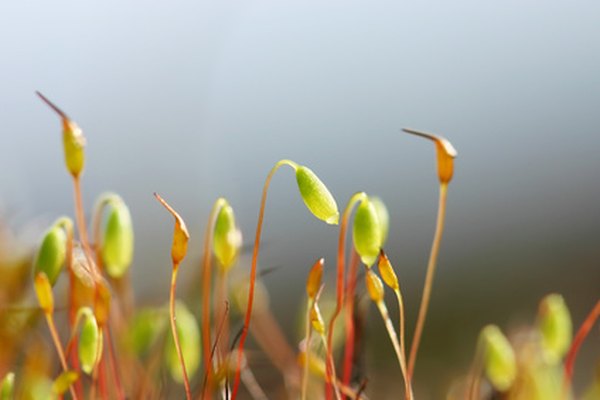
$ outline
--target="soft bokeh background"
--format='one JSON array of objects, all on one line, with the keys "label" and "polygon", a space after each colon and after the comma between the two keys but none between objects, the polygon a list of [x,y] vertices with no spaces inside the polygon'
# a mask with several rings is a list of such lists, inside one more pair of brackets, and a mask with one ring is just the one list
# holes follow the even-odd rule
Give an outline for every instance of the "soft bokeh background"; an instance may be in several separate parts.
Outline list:
[{"label": "soft bokeh background", "polygon": [[[191,277],[198,264],[203,227],[212,203],[220,194],[231,199],[247,241],[253,237],[261,188],[269,168],[282,157],[308,165],[320,175],[343,206],[353,192],[360,190],[379,195],[387,202],[393,219],[387,251],[399,270],[409,310],[409,332],[413,326],[435,221],[437,194],[433,145],[398,132],[405,125],[446,135],[459,151],[455,178],[450,189],[447,227],[417,374],[422,394],[440,398],[452,379],[466,370],[479,327],[491,321],[505,327],[532,319],[540,296],[550,291],[563,292],[578,324],[600,294],[600,131],[600,3],[591,1],[501,2],[362,2],[186,1],[160,2],[4,2],[0,5],[0,200],[14,227],[22,229],[33,221],[42,228],[59,214],[72,214],[71,183],[63,167],[58,118],[33,95],[38,89],[62,107],[84,128],[88,141],[84,199],[89,208],[100,191],[117,190],[131,207],[136,228],[136,256],[133,275],[140,303],[161,303],[168,293],[169,250],[172,221],[152,197],[153,190],[162,193],[186,218],[192,235],[191,255],[183,269]],[[281,322],[292,330],[295,306],[300,303],[305,274],[315,258],[325,256],[333,270],[337,230],[311,219],[297,195],[291,171],[283,170],[274,179],[268,203],[261,265],[282,267],[265,278]],[[372,363],[382,369],[372,377],[372,385],[397,372],[389,347],[373,348]],[[583,350],[582,366],[597,358],[600,338],[595,334]],[[589,380],[591,369],[581,368],[577,382]],[[372,328],[376,333],[382,325],[374,319]],[[28,229],[31,241],[40,232]]]}]

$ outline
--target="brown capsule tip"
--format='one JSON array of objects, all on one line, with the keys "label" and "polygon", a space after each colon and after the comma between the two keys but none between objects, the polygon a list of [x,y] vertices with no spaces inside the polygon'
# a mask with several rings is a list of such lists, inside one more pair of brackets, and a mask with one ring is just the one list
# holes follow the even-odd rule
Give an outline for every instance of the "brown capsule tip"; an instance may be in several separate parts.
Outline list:
[{"label": "brown capsule tip", "polygon": [[70,118],[63,111],[46,97],[45,97],[41,92],[37,91],[35,93],[52,109],[62,118],[67,120]]},{"label": "brown capsule tip", "polygon": [[441,136],[430,133],[425,132],[416,130],[409,128],[403,128],[402,130],[407,133],[426,138],[433,141],[437,144],[439,144],[446,154],[448,156],[455,159],[458,153],[452,144],[445,138]]}]

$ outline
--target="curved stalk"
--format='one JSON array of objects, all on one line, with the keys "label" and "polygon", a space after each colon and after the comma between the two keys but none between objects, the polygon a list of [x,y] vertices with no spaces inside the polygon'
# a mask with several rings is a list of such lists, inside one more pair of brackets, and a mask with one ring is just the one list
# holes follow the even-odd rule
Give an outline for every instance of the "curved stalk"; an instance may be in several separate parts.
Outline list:
[{"label": "curved stalk", "polygon": [[238,347],[237,363],[234,380],[231,399],[235,400],[239,389],[241,369],[243,362],[243,354],[244,346],[248,333],[253,304],[257,265],[263,221],[268,189],[273,176],[278,169],[284,165],[288,165],[295,169],[297,168],[297,164],[289,160],[281,160],[271,169],[266,179],[263,189],[255,237],[251,267],[247,308],[244,320],[244,324],[242,330]]},{"label": "curved stalk", "polygon": [[578,331],[566,356],[564,370],[564,387],[566,392],[570,389],[574,368],[575,361],[580,347],[592,328],[594,324],[600,317],[600,302],[599,300],[586,318]]},{"label": "curved stalk", "polygon": [[[362,192],[358,192],[351,197],[342,216],[340,224],[340,231],[338,243],[337,262],[337,272],[336,307],[329,323],[327,338],[327,374],[329,378],[333,372],[330,365],[334,364],[332,349],[333,333],[335,322],[341,311],[344,301],[344,281],[345,259],[345,243],[349,217],[354,206],[359,202],[366,198],[366,193]],[[327,400],[331,400],[333,392],[331,383],[327,383],[325,392]],[[332,381],[336,382],[337,378],[332,379],[328,379],[327,382]]]},{"label": "curved stalk", "polygon": [[176,282],[178,269],[179,265],[174,263],[173,267],[169,303],[170,317],[170,321],[172,333],[178,357],[182,367],[183,376],[186,395],[187,399],[190,400],[192,398],[190,385],[184,360],[182,351],[179,340],[178,335],[176,324],[175,305],[175,300]]},{"label": "curved stalk", "polygon": [[399,334],[401,351],[404,358],[404,362],[406,363],[406,359],[405,336],[405,314],[403,298],[400,288],[394,290],[397,299],[399,311]]},{"label": "curved stalk", "polygon": [[428,263],[425,283],[416,326],[411,347],[410,356],[408,366],[408,380],[412,379],[418,350],[425,322],[432,290],[433,281],[435,273],[438,254],[443,232],[446,208],[447,190],[449,184],[442,182],[439,189],[439,202],[437,219],[435,232]]}]

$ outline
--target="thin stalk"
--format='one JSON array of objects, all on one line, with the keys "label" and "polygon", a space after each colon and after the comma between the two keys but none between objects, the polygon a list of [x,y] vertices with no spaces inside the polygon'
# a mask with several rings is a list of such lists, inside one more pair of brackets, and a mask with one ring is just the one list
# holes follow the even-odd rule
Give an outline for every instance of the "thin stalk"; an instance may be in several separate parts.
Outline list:
[{"label": "thin stalk", "polygon": [[397,334],[394,328],[391,320],[389,316],[389,313],[384,301],[377,301],[376,304],[381,316],[392,344],[404,379],[405,389],[405,398],[408,400],[412,400],[412,390],[411,386],[410,381],[407,377],[407,372],[405,358],[403,352],[402,354],[401,346],[398,340]]},{"label": "thin stalk", "polygon": [[[337,384],[337,376],[336,371],[335,364],[331,358],[331,362],[329,367],[327,368],[331,368],[331,377],[335,378],[333,386],[336,399],[341,400],[341,393],[339,388]],[[322,333],[319,335],[323,344],[326,354],[330,353],[328,344],[326,336]]]},{"label": "thin stalk", "polygon": [[588,335],[596,321],[600,318],[600,302],[599,300],[586,318],[577,333],[566,356],[564,371],[564,387],[567,391],[571,386],[571,382],[574,370],[575,361],[579,350],[585,339]]},{"label": "thin stalk", "polygon": [[210,320],[210,307],[211,275],[211,245],[214,232],[214,227],[218,213],[224,204],[224,198],[219,198],[215,203],[210,213],[208,222],[206,228],[204,240],[204,249],[202,265],[202,278],[203,282],[202,305],[202,342],[205,368],[207,377],[206,390],[205,394],[211,395],[212,391],[211,361],[211,343]]},{"label": "thin stalk", "polygon": [[235,400],[239,389],[241,369],[243,360],[243,355],[244,345],[248,334],[253,304],[257,265],[263,221],[268,189],[273,176],[278,169],[284,165],[288,165],[295,169],[298,168],[296,164],[289,160],[281,160],[271,169],[266,179],[263,189],[255,237],[251,267],[247,308],[238,348],[237,364],[235,373],[231,400]]},{"label": "thin stalk", "polygon": [[406,359],[405,336],[405,311],[403,298],[400,287],[397,289],[393,289],[397,299],[399,311],[399,334],[401,351],[404,358],[404,362],[406,363]]},{"label": "thin stalk", "polygon": [[[225,310],[221,317],[219,326],[216,333],[215,341],[210,351],[210,355],[209,362],[212,364],[215,353],[220,343],[226,322],[229,310],[229,303],[225,301]],[[206,388],[208,377],[207,371],[205,372],[204,381],[202,387],[202,398],[206,397]]]},{"label": "thin stalk", "polygon": [[303,371],[302,383],[301,392],[301,400],[306,400],[308,385],[309,368],[310,360],[310,351],[311,331],[312,333],[311,324],[311,316],[312,300],[309,298],[307,302],[305,320],[305,361]]},{"label": "thin stalk", "polygon": [[170,323],[173,337],[178,357],[182,367],[182,371],[186,395],[187,400],[191,400],[192,396],[191,391],[182,351],[179,340],[178,335],[176,324],[175,305],[175,297],[177,274],[179,265],[174,263],[173,267],[171,283],[169,304],[170,316]]},{"label": "thin stalk", "polygon": [[[64,350],[60,341],[53,317],[51,313],[45,313],[46,318],[47,322],[54,345],[58,354],[61,365],[64,371],[67,372],[68,368],[65,355]],[[72,385],[69,388],[71,395],[74,400],[79,399]]]},{"label": "thin stalk", "polygon": [[417,322],[411,348],[408,366],[408,373],[407,377],[410,382],[412,379],[418,350],[425,322],[429,304],[436,267],[437,260],[444,227],[448,183],[441,182],[439,190],[439,202],[436,228],[430,254],[427,270],[425,283],[418,316]]},{"label": "thin stalk", "polygon": [[[341,311],[344,301],[344,282],[345,260],[345,250],[346,234],[348,226],[349,217],[354,205],[366,198],[365,192],[358,192],[351,197],[343,213],[340,225],[340,231],[338,243],[337,262],[337,272],[336,307],[329,323],[327,338],[327,374],[330,375],[333,371],[330,367],[334,362],[332,350],[333,334],[335,322]],[[325,390],[326,399],[331,400],[332,396],[332,385],[327,382]],[[336,382],[337,378],[331,380]]]},{"label": "thin stalk", "polygon": [[356,250],[352,250],[349,269],[347,280],[346,297],[346,335],[342,377],[342,381],[345,385],[349,385],[351,379],[353,363],[355,344],[354,303],[354,295],[356,288],[356,280],[359,263],[359,257]]}]

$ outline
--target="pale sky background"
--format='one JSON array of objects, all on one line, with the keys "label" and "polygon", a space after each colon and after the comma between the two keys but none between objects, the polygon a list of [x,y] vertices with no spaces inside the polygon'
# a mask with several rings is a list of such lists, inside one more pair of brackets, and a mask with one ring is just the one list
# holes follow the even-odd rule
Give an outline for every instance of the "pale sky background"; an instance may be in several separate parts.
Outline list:
[{"label": "pale sky background", "polygon": [[[269,168],[281,158],[290,158],[315,170],[343,206],[355,190],[380,195],[391,209],[392,225],[387,249],[402,280],[411,319],[416,314],[435,218],[437,195],[433,145],[399,132],[404,125],[446,135],[458,150],[455,179],[450,186],[448,220],[419,367],[430,370],[440,391],[465,368],[472,354],[478,329],[486,323],[508,324],[532,319],[540,296],[553,290],[564,294],[577,324],[600,294],[600,3],[592,1],[416,2],[313,1],[291,2],[258,1],[86,2],[1,2],[0,10],[0,200],[16,230],[35,220],[42,228],[60,214],[72,214],[72,186],[63,166],[59,119],[33,94],[38,89],[59,105],[84,129],[88,143],[83,199],[89,209],[102,190],[118,191],[131,207],[136,229],[136,257],[132,275],[141,301],[157,304],[168,292],[170,236],[173,222],[151,195],[158,190],[185,217],[192,235],[191,253],[182,270],[190,276],[198,267],[202,234],[212,201],[226,195],[236,212],[247,243],[253,239],[261,188]],[[311,218],[297,194],[292,172],[284,169],[274,178],[268,202],[261,265],[283,267],[265,280],[274,299],[300,305],[304,276],[315,259],[324,256],[332,272],[338,231]],[[284,324],[291,324],[293,313],[279,311]],[[590,347],[598,358],[599,337]]]}]

